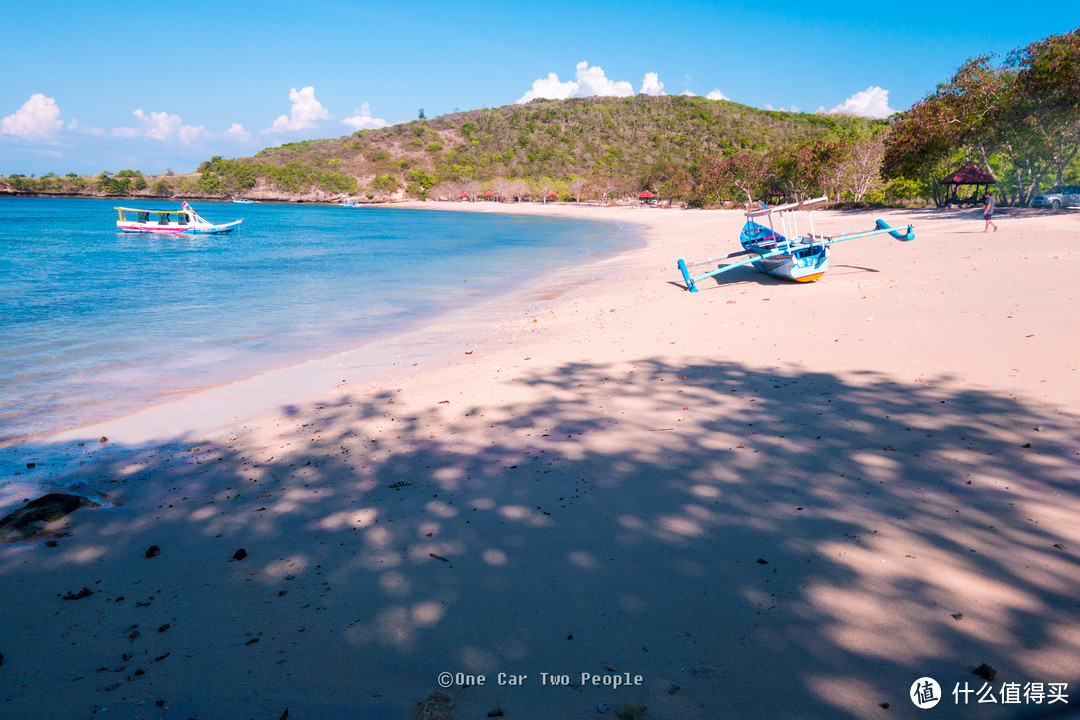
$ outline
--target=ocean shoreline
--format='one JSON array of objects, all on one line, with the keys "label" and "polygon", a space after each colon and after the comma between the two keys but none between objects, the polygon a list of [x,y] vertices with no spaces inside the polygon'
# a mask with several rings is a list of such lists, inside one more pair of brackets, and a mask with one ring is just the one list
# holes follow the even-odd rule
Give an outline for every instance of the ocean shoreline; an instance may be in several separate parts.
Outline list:
[{"label": "ocean shoreline", "polygon": [[[334,349],[310,348],[301,356],[295,351],[281,356],[274,362],[248,373],[188,387],[149,387],[143,399],[130,399],[129,407],[119,410],[108,409],[97,418],[76,424],[30,432],[23,432],[0,439],[0,451],[30,443],[48,443],[50,438],[81,433],[82,429],[104,424],[163,405],[171,404],[189,396],[207,392],[216,392],[235,384],[241,384],[253,378],[311,362],[325,362],[339,355],[369,355],[371,359],[364,361],[375,375],[384,374],[376,352],[365,352],[365,348],[383,348],[383,353],[393,353],[392,347],[399,337],[406,343],[415,344],[411,338],[424,333],[426,327],[463,313],[468,314],[490,305],[511,300],[517,295],[527,295],[529,287],[544,281],[533,278],[520,282],[520,287],[512,286],[501,289],[489,296],[467,299],[464,305],[441,309],[422,318],[414,318],[392,331],[379,333],[370,339],[352,342],[339,340]],[[425,356],[438,355],[438,349],[433,347],[424,352]],[[543,270],[544,276],[559,271],[560,267]],[[380,209],[400,209],[387,204]],[[625,242],[639,242],[630,235]],[[34,462],[41,459],[28,456],[27,461]],[[600,255],[609,254],[616,250],[604,250]],[[587,259],[587,263],[595,262],[595,256]],[[520,217],[529,217],[528,213],[521,213]],[[582,218],[592,223],[596,219]],[[614,227],[618,223],[606,223]]]}]

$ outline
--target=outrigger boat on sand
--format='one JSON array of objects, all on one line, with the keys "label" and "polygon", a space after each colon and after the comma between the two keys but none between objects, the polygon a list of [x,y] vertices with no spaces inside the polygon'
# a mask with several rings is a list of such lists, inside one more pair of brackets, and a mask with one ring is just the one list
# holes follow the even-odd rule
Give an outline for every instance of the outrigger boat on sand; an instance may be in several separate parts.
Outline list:
[{"label": "outrigger boat on sand", "polygon": [[[741,251],[688,264],[680,258],[678,265],[688,289],[692,292],[698,292],[697,283],[703,280],[745,265],[750,264],[762,272],[779,278],[801,282],[811,282],[822,277],[827,270],[830,248],[835,243],[886,233],[899,240],[908,241],[915,239],[912,224],[903,230],[893,228],[879,218],[874,228],[838,235],[824,235],[816,232],[807,206],[826,201],[826,196],[769,208],[763,205],[761,209],[746,212],[747,221],[740,233]],[[810,232],[800,238],[796,222],[795,210],[808,209]],[[689,268],[724,260],[733,260],[695,278],[690,275]],[[773,229],[773,212],[777,214],[782,231]]]},{"label": "outrigger boat on sand", "polygon": [[117,224],[118,230],[129,233],[192,234],[206,234],[227,233],[237,229],[243,219],[221,224],[211,223],[196,213],[187,202],[183,202],[181,210],[150,210],[119,207],[113,208],[119,212]]}]

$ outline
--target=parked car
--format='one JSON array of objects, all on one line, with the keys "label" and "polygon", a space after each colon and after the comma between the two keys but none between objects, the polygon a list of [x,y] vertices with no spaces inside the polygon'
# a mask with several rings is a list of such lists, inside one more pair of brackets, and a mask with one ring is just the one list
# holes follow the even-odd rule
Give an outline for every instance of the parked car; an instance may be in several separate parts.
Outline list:
[{"label": "parked car", "polygon": [[1056,186],[1047,191],[1035,197],[1032,201],[1032,207],[1046,207],[1057,209],[1064,207],[1080,207],[1080,186],[1074,185],[1067,186]]}]

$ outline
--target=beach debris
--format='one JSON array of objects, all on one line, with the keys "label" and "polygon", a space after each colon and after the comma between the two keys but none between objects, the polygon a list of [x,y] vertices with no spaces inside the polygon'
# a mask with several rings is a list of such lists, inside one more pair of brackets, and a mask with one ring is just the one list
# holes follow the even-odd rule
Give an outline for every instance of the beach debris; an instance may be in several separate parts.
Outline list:
[{"label": "beach debris", "polygon": [[244,560],[247,556],[247,551],[243,548],[238,548],[232,556],[232,560],[239,561]]},{"label": "beach debris", "polygon": [[437,691],[432,693],[421,703],[416,715],[416,720],[448,720],[451,712],[454,706],[453,696],[447,693]]},{"label": "beach debris", "polygon": [[429,556],[435,559],[439,560],[443,562],[448,562],[450,561],[446,558],[433,553],[429,553]]},{"label": "beach debris", "polygon": [[959,621],[964,619],[964,617],[963,613],[959,612],[955,613],[954,612],[951,616],[954,620]]},{"label": "beach debris", "polygon": [[414,482],[411,480],[399,480],[390,484],[388,488],[394,489],[398,489],[404,487],[411,486]]},{"label": "beach debris", "polygon": [[616,710],[616,717],[620,720],[640,720],[644,718],[647,707],[639,701],[629,701],[619,706]]},{"label": "beach debris", "polygon": [[765,565],[769,564],[768,561],[762,558],[758,558],[757,563],[761,565]]},{"label": "beach debris", "polygon": [[672,681],[668,689],[668,694],[671,695],[675,694],[680,688],[680,686],[677,681]]},{"label": "beach debris", "polygon": [[487,717],[502,717],[504,714],[502,710],[498,708],[492,710],[487,713]]},{"label": "beach debris", "polygon": [[171,628],[171,624],[167,623],[165,623],[157,628],[157,632],[162,633],[166,632],[167,631]]},{"label": "beach debris", "polygon": [[287,720],[289,716],[289,712],[288,708],[286,708],[281,716],[280,716],[279,720]]},{"label": "beach debris", "polygon": [[1065,550],[1066,548],[1064,544],[1060,543],[1054,543],[1053,547],[1060,550]]},{"label": "beach debris", "polygon": [[597,713],[604,714],[608,712],[612,709],[611,705],[607,703],[600,703],[597,707]]},{"label": "beach debris", "polygon": [[84,586],[78,592],[71,592],[62,596],[62,599],[67,600],[76,600],[86,598],[94,593],[89,588]]},{"label": "beach debris", "polygon": [[158,556],[160,553],[160,547],[156,544],[148,547],[145,553],[145,557],[149,559]]},{"label": "beach debris", "polygon": [[0,653],[0,666],[2,666],[3,662],[3,655],[4,654]]},{"label": "beach debris", "polygon": [[26,503],[22,508],[17,509],[0,520],[0,542],[10,543],[25,540],[45,530],[48,524],[64,518],[81,507],[98,508],[100,504],[81,496],[59,493],[49,493]]},{"label": "beach debris", "polygon": [[882,709],[888,710],[891,706],[890,703],[886,702],[884,702],[879,705]]},{"label": "beach debris", "polygon": [[26,469],[33,469],[37,466],[35,462],[26,462],[25,465]]},{"label": "beach debris", "polygon": [[99,443],[104,444],[108,442],[108,438],[105,436],[101,436],[99,440]]},{"label": "beach debris", "polygon": [[979,677],[991,682],[995,680],[997,676],[997,671],[986,663],[982,663],[971,671],[972,673]]}]

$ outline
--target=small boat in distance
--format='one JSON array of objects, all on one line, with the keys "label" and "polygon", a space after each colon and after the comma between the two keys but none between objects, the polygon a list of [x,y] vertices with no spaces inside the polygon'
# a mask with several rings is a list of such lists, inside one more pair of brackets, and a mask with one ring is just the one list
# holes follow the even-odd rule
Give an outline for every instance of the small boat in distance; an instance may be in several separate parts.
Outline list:
[{"label": "small boat in distance", "polygon": [[253,204],[254,201],[249,199],[243,198],[234,198],[231,202],[238,204]]},{"label": "small boat in distance", "polygon": [[[743,250],[691,263],[680,259],[677,264],[689,292],[698,292],[697,282],[745,265],[750,264],[763,273],[783,279],[801,282],[812,282],[822,277],[827,270],[831,245],[841,242],[886,233],[902,242],[914,240],[914,229],[911,224],[904,230],[891,227],[881,219],[876,220],[875,227],[837,235],[826,235],[816,232],[811,216],[809,233],[800,237],[796,223],[794,211],[805,209],[809,211],[809,205],[826,202],[826,196],[769,208],[762,203],[761,209],[745,212],[746,222],[740,234],[740,240]],[[737,258],[697,277],[692,277],[689,270],[694,267],[732,259]],[[777,215],[782,230],[773,229],[772,213]],[[766,224],[758,223],[760,217]]]},{"label": "small boat in distance", "polygon": [[196,213],[187,202],[183,202],[181,210],[152,210],[118,207],[113,208],[119,212],[117,224],[118,230],[129,233],[187,234],[208,234],[227,233],[237,229],[242,219],[222,224],[211,223]]}]

